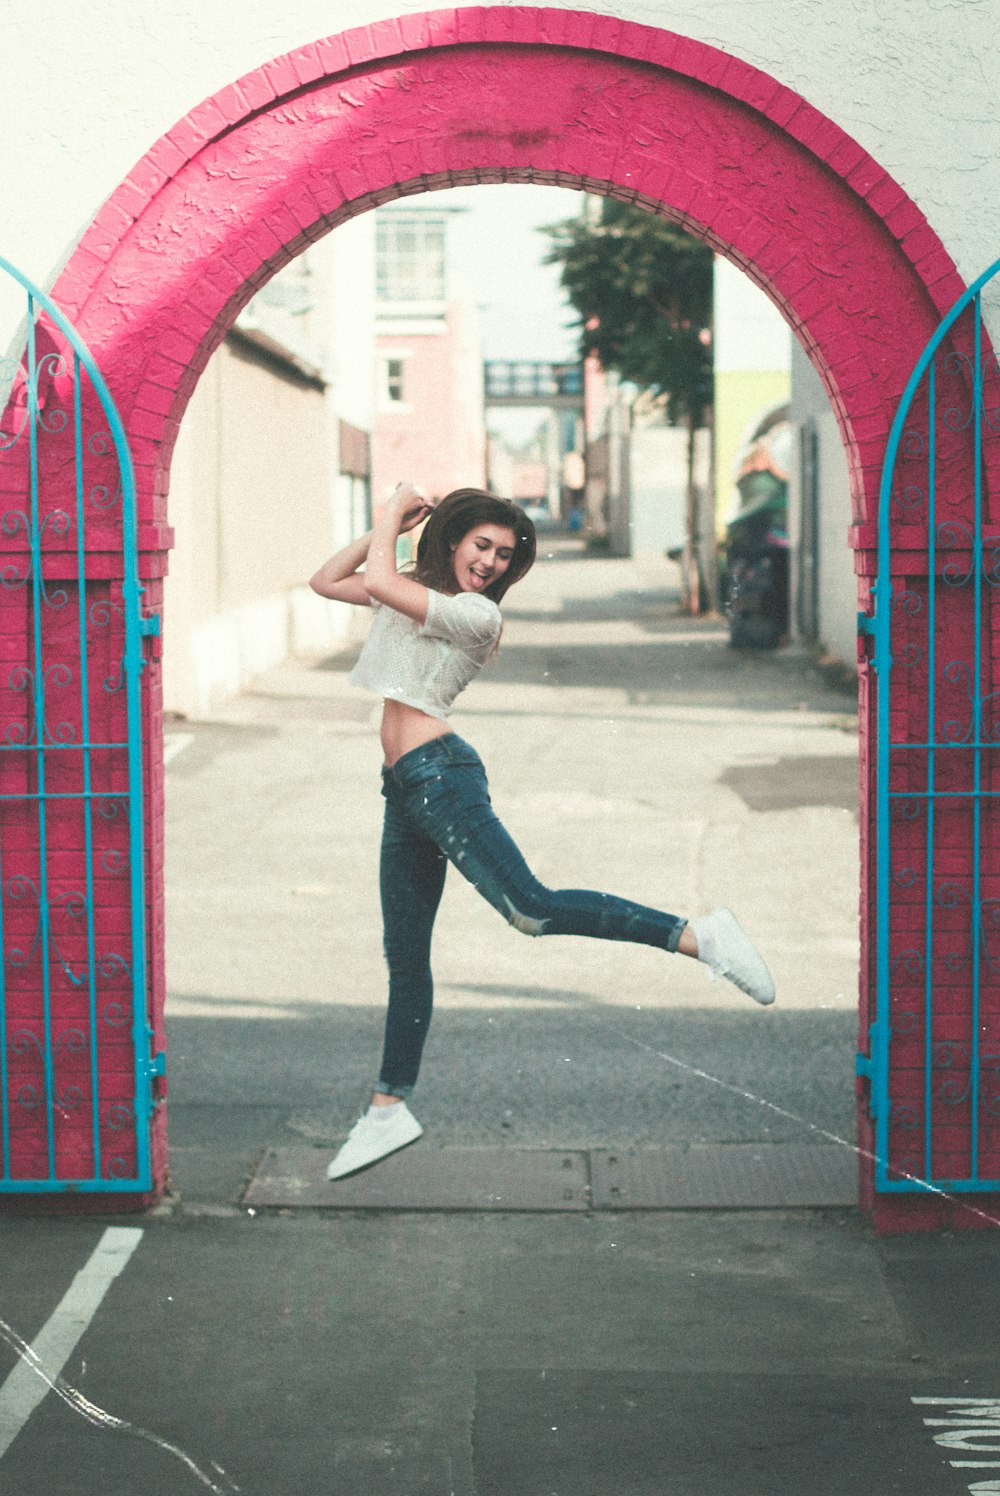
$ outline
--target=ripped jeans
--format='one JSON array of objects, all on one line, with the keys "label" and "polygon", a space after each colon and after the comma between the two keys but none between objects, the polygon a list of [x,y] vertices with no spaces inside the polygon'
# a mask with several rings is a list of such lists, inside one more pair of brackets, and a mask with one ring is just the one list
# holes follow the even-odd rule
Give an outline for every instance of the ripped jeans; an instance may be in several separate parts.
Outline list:
[{"label": "ripped jeans", "polygon": [[414,1088],[432,1013],[431,937],[449,860],[513,927],[532,936],[562,934],[641,943],[675,953],[686,920],[611,895],[583,890],[549,890],[538,881],[492,809],[484,767],[476,751],[452,732],[409,752],[382,771],[385,815],[380,868],[380,888],[384,929],[384,949],[389,971],[389,1000],[378,1092],[406,1098]]}]

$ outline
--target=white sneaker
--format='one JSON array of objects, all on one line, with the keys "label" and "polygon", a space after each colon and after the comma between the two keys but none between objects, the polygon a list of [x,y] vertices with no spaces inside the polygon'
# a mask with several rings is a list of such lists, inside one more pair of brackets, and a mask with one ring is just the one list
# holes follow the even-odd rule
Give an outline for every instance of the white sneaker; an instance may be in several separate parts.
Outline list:
[{"label": "white sneaker", "polygon": [[698,959],[708,965],[711,973],[725,978],[762,1005],[769,1005],[776,999],[773,979],[762,957],[732,913],[720,907],[694,923],[692,927],[699,949]]},{"label": "white sneaker", "polygon": [[409,1110],[403,1101],[378,1107],[372,1107],[357,1121],[347,1139],[327,1168],[327,1179],[335,1180],[364,1168],[418,1139],[423,1134],[423,1128]]}]

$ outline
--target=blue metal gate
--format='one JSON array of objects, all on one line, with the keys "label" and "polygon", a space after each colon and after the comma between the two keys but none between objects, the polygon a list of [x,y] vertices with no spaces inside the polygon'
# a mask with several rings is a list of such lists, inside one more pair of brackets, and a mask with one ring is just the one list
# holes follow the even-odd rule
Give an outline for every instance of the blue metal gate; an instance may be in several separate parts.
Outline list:
[{"label": "blue metal gate", "polygon": [[2,258],[4,292],[22,299],[24,315],[12,352],[0,365],[0,1192],[147,1191],[151,1184],[149,1129],[153,1076],[162,1071],[162,1058],[153,1056],[147,1015],[140,674],[143,634],[156,631],[157,621],[142,619],[137,568],[135,485],[124,429],[95,361],[58,307]]},{"label": "blue metal gate", "polygon": [[1000,371],[983,323],[983,291],[1000,272],[997,261],[948,313],[915,368],[892,427],[881,486],[874,619],[861,619],[862,630],[874,635],[877,678],[877,1001],[869,1058],[859,1056],[859,1072],[869,1077],[876,1130],[877,1190],[1000,1191],[1000,569]]}]

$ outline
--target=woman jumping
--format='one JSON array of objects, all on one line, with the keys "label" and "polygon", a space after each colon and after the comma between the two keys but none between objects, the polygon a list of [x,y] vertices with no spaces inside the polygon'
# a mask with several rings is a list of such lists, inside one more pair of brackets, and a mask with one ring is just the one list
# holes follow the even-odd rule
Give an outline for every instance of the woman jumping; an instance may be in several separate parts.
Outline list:
[{"label": "woman jumping", "polygon": [[[419,1138],[424,1130],[405,1104],[414,1088],[432,1011],[431,937],[449,860],[514,928],[533,936],[564,934],[641,943],[698,959],[761,1004],[774,1002],[774,983],[762,958],[730,911],[718,909],[693,922],[612,895],[576,889],[551,890],[540,884],[491,808],[485,772],[478,754],[448,727],[451,703],[494,653],[501,631],[500,600],[530,568],[537,551],[533,526],[517,505],[477,489],[459,489],[434,506],[408,484],[400,484],[369,534],[349,544],[321,567],[310,584],[321,596],[375,609],[370,631],[350,681],[384,698],[381,732],[385,817],[381,849],[380,886],[389,995],[382,1062],[372,1101],[329,1166],[328,1177],[335,1180],[367,1166]],[[427,519],[411,574],[397,570],[398,537]]]}]

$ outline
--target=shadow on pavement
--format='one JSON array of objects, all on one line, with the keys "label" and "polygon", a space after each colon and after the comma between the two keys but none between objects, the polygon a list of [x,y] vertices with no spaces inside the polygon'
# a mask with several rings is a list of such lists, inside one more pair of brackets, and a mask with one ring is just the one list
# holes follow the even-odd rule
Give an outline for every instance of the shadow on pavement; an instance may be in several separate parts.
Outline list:
[{"label": "shadow on pavement", "polygon": [[[536,1013],[488,1001],[497,989],[485,988],[483,1008],[440,1009],[436,1014],[413,1107],[434,1145],[551,1148],[657,1147],[681,1143],[828,1143],[830,1133],[851,1143],[854,1136],[853,1055],[856,1019],[847,1011],[643,1011],[599,1004],[573,993],[534,992],[551,1007]],[[283,1020],[167,1016],[171,1059],[170,1128],[173,1179],[183,1198],[237,1200],[242,1184],[267,1145],[306,1142],[331,1146],[343,1138],[366,1100],[380,1048],[383,1014],[379,1008],[309,1005],[282,1001]],[[694,1073],[699,1070],[720,1079],[721,1087]],[[252,1091],[239,1079],[253,1075]]]}]

